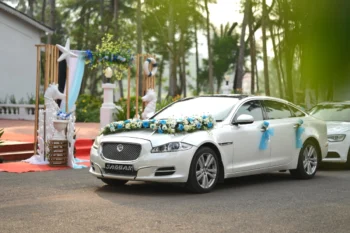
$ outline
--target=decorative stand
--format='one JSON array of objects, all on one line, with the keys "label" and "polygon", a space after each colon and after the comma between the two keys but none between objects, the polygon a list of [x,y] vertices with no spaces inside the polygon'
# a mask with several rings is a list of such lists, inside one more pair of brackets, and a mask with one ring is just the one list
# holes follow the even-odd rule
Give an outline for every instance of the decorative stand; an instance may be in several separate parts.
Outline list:
[{"label": "decorative stand", "polygon": [[67,138],[65,134],[69,120],[53,120],[53,125],[56,131],[52,139],[49,144],[49,165],[52,166],[67,166],[68,158],[68,143]]},{"label": "decorative stand", "polygon": [[104,90],[104,101],[100,110],[100,122],[101,128],[102,128],[111,122],[113,122],[113,114],[116,110],[116,107],[114,103],[113,102],[113,91],[116,87],[116,85],[112,83],[105,83],[101,85]]},{"label": "decorative stand", "polygon": [[50,150],[49,155],[49,165],[52,166],[67,166],[68,158],[68,141],[66,140],[51,140],[49,146]]}]

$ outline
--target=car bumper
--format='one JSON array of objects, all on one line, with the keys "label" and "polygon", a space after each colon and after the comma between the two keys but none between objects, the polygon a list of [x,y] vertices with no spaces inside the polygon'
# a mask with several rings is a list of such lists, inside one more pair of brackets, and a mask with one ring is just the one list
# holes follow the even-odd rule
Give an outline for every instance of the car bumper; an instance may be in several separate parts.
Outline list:
[{"label": "car bumper", "polygon": [[327,156],[321,161],[325,162],[344,163],[347,161],[347,157],[349,152],[350,143],[347,139],[346,141],[338,142],[329,142],[328,151]]},{"label": "car bumper", "polygon": [[[139,157],[133,161],[124,161],[108,160],[99,155],[96,149],[92,147],[90,154],[90,160],[91,164],[89,172],[93,175],[99,178],[119,179],[124,180],[146,181],[159,182],[182,183],[187,182],[189,170],[193,155],[197,149],[194,145],[190,150],[183,151],[166,153],[150,153],[151,147],[149,144],[149,148],[143,149]],[[132,165],[137,172],[136,176],[120,175],[106,172],[104,168],[106,163]],[[175,172],[172,174],[166,174],[156,171],[160,168],[164,169],[164,168],[174,167]]]}]

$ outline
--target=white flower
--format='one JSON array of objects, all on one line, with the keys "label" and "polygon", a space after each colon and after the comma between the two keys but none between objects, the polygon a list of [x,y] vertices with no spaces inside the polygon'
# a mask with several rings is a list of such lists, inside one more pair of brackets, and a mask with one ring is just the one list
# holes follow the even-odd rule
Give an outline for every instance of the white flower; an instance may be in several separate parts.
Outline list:
[{"label": "white flower", "polygon": [[170,129],[170,133],[174,134],[175,133],[175,129]]},{"label": "white flower", "polygon": [[130,129],[130,123],[126,123],[128,124],[125,124],[125,128],[128,129]]},{"label": "white flower", "polygon": [[163,131],[165,131],[169,128],[165,125],[163,125],[162,128]]},{"label": "white flower", "polygon": [[156,128],[156,124],[151,124],[150,127],[151,129],[155,129]]},{"label": "white flower", "polygon": [[184,130],[187,131],[191,128],[190,127],[189,125],[184,125]]},{"label": "white flower", "polygon": [[208,118],[204,119],[204,124],[208,124],[209,122]]},{"label": "white flower", "polygon": [[189,124],[188,120],[184,120],[184,125],[188,125]]},{"label": "white flower", "polygon": [[140,121],[141,122],[137,122],[137,127],[140,128],[142,127],[142,122]]}]

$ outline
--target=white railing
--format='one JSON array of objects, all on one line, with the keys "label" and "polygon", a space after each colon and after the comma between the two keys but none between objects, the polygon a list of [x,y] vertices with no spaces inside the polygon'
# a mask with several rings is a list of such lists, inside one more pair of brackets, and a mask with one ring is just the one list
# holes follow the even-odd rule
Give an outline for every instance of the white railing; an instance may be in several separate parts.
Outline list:
[{"label": "white railing", "polygon": [[[4,119],[23,120],[35,120],[35,105],[27,104],[0,104],[0,119]],[[43,109],[45,105],[39,105],[39,109]]]}]

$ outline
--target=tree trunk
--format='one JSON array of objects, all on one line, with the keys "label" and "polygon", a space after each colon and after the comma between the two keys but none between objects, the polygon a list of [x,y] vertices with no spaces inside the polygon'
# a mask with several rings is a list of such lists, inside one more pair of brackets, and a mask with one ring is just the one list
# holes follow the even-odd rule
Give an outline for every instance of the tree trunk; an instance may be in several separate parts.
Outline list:
[{"label": "tree trunk", "polygon": [[45,16],[46,4],[46,0],[43,0],[41,12],[41,21],[44,25],[45,23]]},{"label": "tree trunk", "polygon": [[197,95],[201,94],[198,92],[200,92],[199,87],[199,60],[198,45],[197,28],[197,22],[194,23],[195,31],[195,39],[196,55],[195,53],[196,59],[196,95]]},{"label": "tree trunk", "polygon": [[[137,0],[137,52],[138,54],[142,54],[142,30],[141,7],[141,0]],[[143,85],[143,73],[142,64],[143,62],[142,57],[136,66],[137,65],[139,68],[139,78],[138,76],[139,82],[139,93],[138,93],[141,97],[144,94],[142,89]]]},{"label": "tree trunk", "polygon": [[162,57],[159,67],[158,82],[158,102],[162,101],[161,100],[162,92],[162,79],[164,68],[164,60]]},{"label": "tree trunk", "polygon": [[[55,0],[50,0],[50,13],[49,26],[52,28],[54,28],[55,20]],[[52,35],[50,34],[48,35],[48,39],[47,43],[50,44],[52,43]]]},{"label": "tree trunk", "polygon": [[186,81],[187,83],[186,72],[186,57],[185,53],[183,53],[182,58],[182,66],[183,66],[182,70],[183,74],[182,73],[183,81],[183,97],[187,97],[187,88]]},{"label": "tree trunk", "polygon": [[[171,2],[169,5],[169,16],[168,14],[169,20],[168,34],[169,46],[170,48],[168,54],[169,52],[169,96],[174,96],[175,92],[176,85],[175,81],[176,77],[176,70],[174,70],[174,63],[175,63],[174,59],[174,55],[171,50],[171,48],[174,52],[174,34],[173,29],[174,23],[173,8]],[[174,75],[175,72],[175,77]]]},{"label": "tree trunk", "polygon": [[206,23],[207,39],[208,54],[208,58],[209,72],[208,71],[209,77],[209,93],[213,94],[214,92],[213,73],[213,62],[211,45],[210,32],[210,18],[208,6],[208,0],[205,0],[206,19]]},{"label": "tree trunk", "polygon": [[269,28],[271,36],[273,46],[274,54],[274,62],[276,67],[277,73],[277,77],[279,85],[279,94],[280,98],[283,98],[284,95],[283,90],[283,84],[281,76],[281,72],[279,62],[279,55],[277,51],[277,47],[275,41],[275,37],[273,29],[273,25],[269,22]]},{"label": "tree trunk", "polygon": [[265,94],[268,96],[270,96],[269,77],[268,63],[267,52],[267,46],[266,44],[267,40],[266,33],[267,19],[266,0],[263,0],[262,3],[263,4],[262,9],[263,7],[262,16],[262,33],[263,51],[264,70],[264,78],[265,90]]},{"label": "tree trunk", "polygon": [[249,5],[249,1],[246,1],[245,3],[244,16],[242,24],[242,28],[240,42],[239,52],[238,59],[236,67],[235,78],[233,88],[235,91],[236,92],[240,92],[242,89],[242,81],[244,73],[243,69],[244,65],[244,58],[245,46],[245,42],[244,37],[245,39],[245,33],[248,19]]},{"label": "tree trunk", "polygon": [[[113,20],[114,38],[117,39],[118,37],[118,28],[119,10],[119,0],[114,0],[113,3]],[[124,98],[124,94],[123,85],[122,79],[120,80],[118,80],[118,84],[120,93],[120,97],[123,98]]]},{"label": "tree trunk", "polygon": [[28,0],[29,9],[28,13],[28,17],[29,15],[32,19],[33,17],[34,13],[33,15],[34,9],[34,1],[36,0]]},{"label": "tree trunk", "polygon": [[256,57],[256,53],[255,38],[253,29],[254,19],[252,7],[252,0],[249,0],[249,27],[250,47],[251,65],[251,94],[254,94],[255,90],[255,71]]},{"label": "tree trunk", "polygon": [[293,64],[294,48],[294,44],[292,44],[289,26],[289,5],[287,0],[283,0],[283,14],[284,18],[283,23],[285,33],[284,37],[284,41],[286,68],[287,88],[287,99],[292,102],[294,102],[294,94],[293,83],[292,74]]}]

